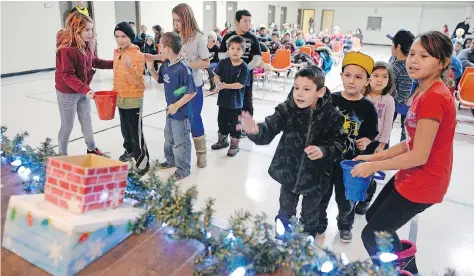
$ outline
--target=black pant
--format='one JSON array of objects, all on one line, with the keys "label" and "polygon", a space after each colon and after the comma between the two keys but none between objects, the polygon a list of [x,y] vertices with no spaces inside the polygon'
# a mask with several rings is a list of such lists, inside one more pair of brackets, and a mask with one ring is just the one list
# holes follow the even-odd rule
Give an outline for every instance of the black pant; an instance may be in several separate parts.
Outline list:
[{"label": "black pant", "polygon": [[239,122],[238,118],[242,111],[241,109],[232,109],[220,106],[219,108],[218,115],[218,121],[219,133],[222,135],[227,136],[229,133],[231,137],[240,139],[241,137],[241,131],[237,131],[237,125]]},{"label": "black pant", "polygon": [[132,154],[136,162],[136,168],[140,170],[144,170],[149,163],[149,155],[148,151],[147,146],[144,139],[142,123],[142,109],[140,108],[125,109],[119,108],[120,119],[121,123],[121,130],[124,141],[123,145],[127,153]]},{"label": "black pant", "polygon": [[[396,191],[394,183],[396,178],[394,176],[385,186],[367,212],[366,217],[368,223],[362,231],[362,239],[365,247],[370,256],[376,256],[378,247],[376,241],[375,232],[384,231],[389,233],[393,239],[393,252],[399,252],[403,250],[398,236],[396,232],[399,229],[417,215],[432,205],[433,204],[423,204],[411,202]],[[378,264],[377,260],[373,261]]]},{"label": "black pant", "polygon": [[253,70],[250,70],[249,73],[249,86],[246,86],[245,89],[243,101],[243,106],[242,110],[245,111],[249,112],[252,116],[254,112],[253,103],[253,89],[252,91],[253,85]]},{"label": "black pant", "polygon": [[[310,193],[303,196],[300,222],[305,226],[303,230],[311,235],[315,236],[317,231],[318,227],[320,204],[322,197],[321,191],[316,190],[316,191]],[[296,216],[296,210],[299,200],[300,194],[296,194],[284,188],[282,184],[280,191],[280,199],[279,197],[280,207],[278,216],[282,221],[284,223],[288,223],[292,216]]]},{"label": "black pant", "polygon": [[339,230],[351,230],[354,222],[355,212],[355,202],[345,199],[345,188],[343,182],[343,174],[342,169],[338,160],[334,165],[333,171],[331,177],[331,184],[327,192],[323,196],[321,202],[321,209],[319,219],[318,233],[323,233],[327,228],[328,223],[327,214],[327,210],[334,187],[335,193],[335,197],[338,208],[337,224]]},{"label": "black pant", "polygon": [[[404,124],[406,117],[406,115],[399,114],[401,115],[401,135],[400,142],[406,139],[406,136]],[[393,120],[393,122],[395,121],[399,113],[397,113],[395,112]]]}]

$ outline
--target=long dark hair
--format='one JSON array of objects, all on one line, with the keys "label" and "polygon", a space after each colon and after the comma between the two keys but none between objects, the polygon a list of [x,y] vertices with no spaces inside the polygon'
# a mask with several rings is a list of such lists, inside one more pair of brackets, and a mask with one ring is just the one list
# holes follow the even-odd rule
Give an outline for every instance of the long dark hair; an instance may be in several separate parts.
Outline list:
[{"label": "long dark hair", "polygon": [[450,89],[454,84],[453,80],[449,76],[450,62],[450,58],[453,52],[453,45],[451,41],[447,36],[442,33],[438,31],[430,31],[419,35],[417,39],[420,39],[423,48],[433,57],[439,60],[440,64],[444,66],[440,73],[440,77]]},{"label": "long dark hair", "polygon": [[[378,61],[376,62],[375,62],[372,74],[377,70],[379,69],[383,69],[387,71],[389,80],[388,81],[387,85],[382,91],[381,95],[390,95],[395,98],[395,81],[393,69],[388,63],[382,61]],[[369,95],[372,91],[370,84],[364,89],[363,95],[365,96]]]}]

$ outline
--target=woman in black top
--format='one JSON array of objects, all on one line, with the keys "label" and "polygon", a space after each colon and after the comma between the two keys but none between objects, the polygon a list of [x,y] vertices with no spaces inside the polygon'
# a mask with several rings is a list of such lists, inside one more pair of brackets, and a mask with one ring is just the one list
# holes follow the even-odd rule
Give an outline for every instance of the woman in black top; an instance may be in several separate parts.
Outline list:
[{"label": "woman in black top", "polygon": [[219,54],[219,48],[216,44],[217,37],[216,33],[212,32],[208,34],[208,48],[210,55],[209,60],[210,58],[210,65],[207,69],[209,76],[210,83],[211,85],[209,91],[214,91],[216,87],[216,85],[214,79],[214,70],[216,67],[219,61],[218,52]]}]

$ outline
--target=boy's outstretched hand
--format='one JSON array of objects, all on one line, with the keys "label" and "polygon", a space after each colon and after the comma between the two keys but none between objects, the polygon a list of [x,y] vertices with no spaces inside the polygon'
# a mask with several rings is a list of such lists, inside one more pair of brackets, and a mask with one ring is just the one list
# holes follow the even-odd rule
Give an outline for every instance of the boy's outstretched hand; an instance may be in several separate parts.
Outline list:
[{"label": "boy's outstretched hand", "polygon": [[307,155],[309,159],[313,160],[317,160],[323,158],[324,156],[323,152],[322,151],[319,147],[315,146],[309,146],[304,149],[306,150],[304,150]]},{"label": "boy's outstretched hand", "polygon": [[258,133],[259,132],[259,128],[252,116],[249,112],[244,111],[239,117],[240,124],[237,125],[237,130],[240,130],[245,132],[248,134],[254,135]]}]

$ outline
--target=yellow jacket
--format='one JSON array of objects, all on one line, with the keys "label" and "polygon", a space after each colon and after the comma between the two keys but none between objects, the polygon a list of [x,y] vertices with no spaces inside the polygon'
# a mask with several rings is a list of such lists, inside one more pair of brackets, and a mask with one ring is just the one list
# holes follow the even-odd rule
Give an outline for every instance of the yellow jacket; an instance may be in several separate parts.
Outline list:
[{"label": "yellow jacket", "polygon": [[[145,59],[143,54],[142,54],[137,46],[132,44],[125,49],[116,49],[114,52],[114,56],[113,69],[114,73],[113,90],[118,92],[118,97],[127,98],[142,98],[144,95],[145,86],[143,74]],[[128,68],[125,67],[125,63],[128,56],[131,61],[131,66]]]}]

